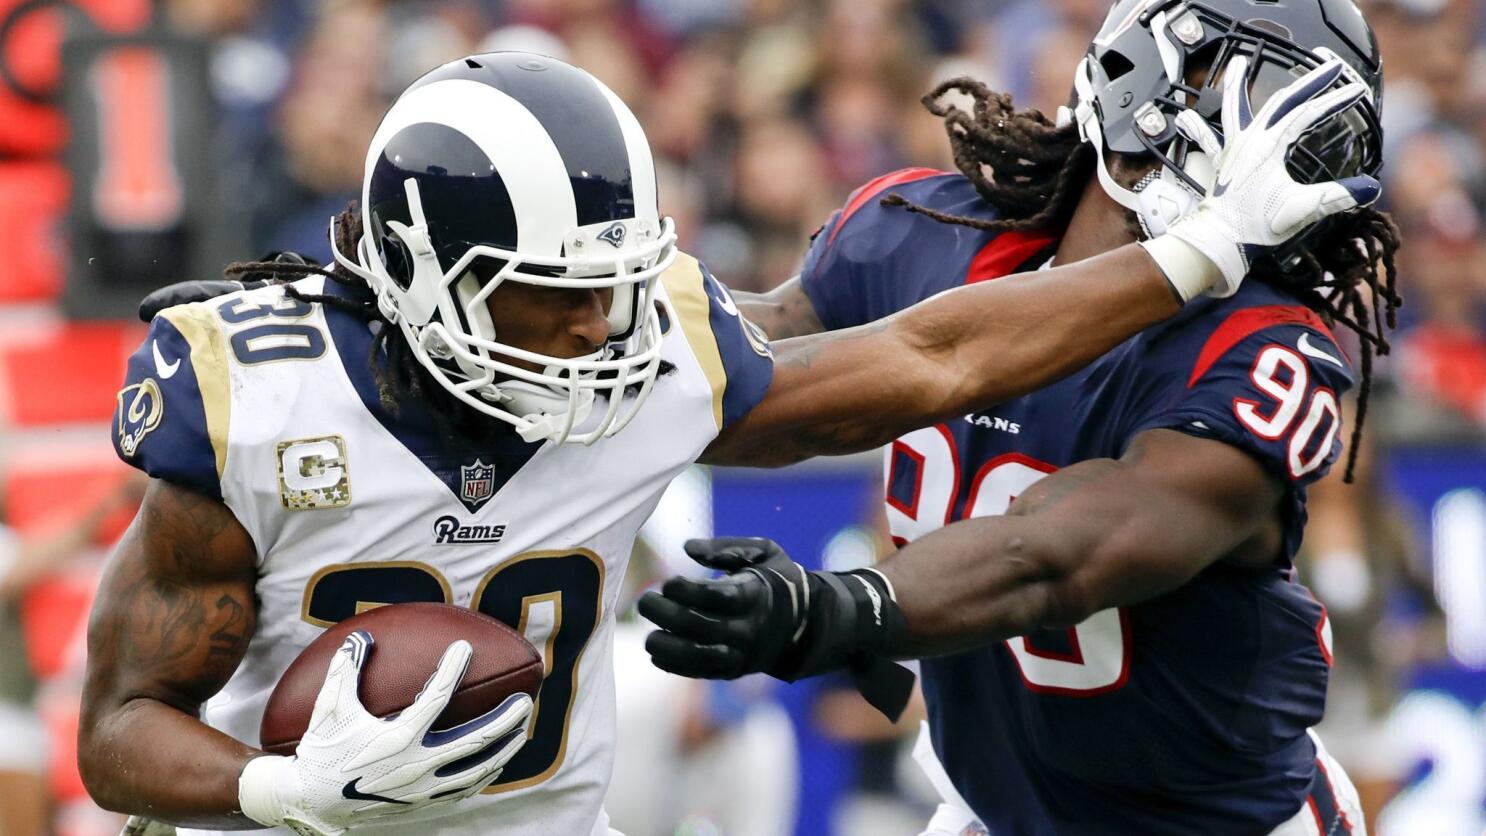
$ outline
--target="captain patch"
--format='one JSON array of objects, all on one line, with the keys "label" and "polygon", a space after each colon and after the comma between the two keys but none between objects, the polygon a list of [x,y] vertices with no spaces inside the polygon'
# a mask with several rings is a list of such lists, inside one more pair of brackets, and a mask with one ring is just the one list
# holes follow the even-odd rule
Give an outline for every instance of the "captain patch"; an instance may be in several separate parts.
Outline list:
[{"label": "captain patch", "polygon": [[351,502],[348,463],[345,442],[338,434],[326,437],[285,441],[277,445],[278,478],[282,505],[289,510],[317,510],[344,507]]}]

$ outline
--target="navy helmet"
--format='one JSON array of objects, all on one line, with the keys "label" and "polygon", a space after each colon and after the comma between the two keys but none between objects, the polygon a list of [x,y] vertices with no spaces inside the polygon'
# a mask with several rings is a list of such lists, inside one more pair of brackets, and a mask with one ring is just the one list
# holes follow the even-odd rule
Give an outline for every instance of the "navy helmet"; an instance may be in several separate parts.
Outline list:
[{"label": "navy helmet", "polygon": [[[513,424],[525,438],[589,443],[621,430],[644,400],[658,371],[661,329],[655,306],[658,278],[676,255],[673,223],[659,217],[653,156],[637,119],[615,94],[587,72],[552,58],[528,53],[505,52],[474,55],[447,63],[421,77],[399,96],[383,119],[368,149],[362,193],[362,236],[357,253],[335,256],[375,290],[383,314],[399,327],[420,361],[441,385],[473,408]],[[578,358],[559,358],[502,343],[489,315],[488,296],[505,281],[563,288],[612,288],[609,341],[598,351]]]}]

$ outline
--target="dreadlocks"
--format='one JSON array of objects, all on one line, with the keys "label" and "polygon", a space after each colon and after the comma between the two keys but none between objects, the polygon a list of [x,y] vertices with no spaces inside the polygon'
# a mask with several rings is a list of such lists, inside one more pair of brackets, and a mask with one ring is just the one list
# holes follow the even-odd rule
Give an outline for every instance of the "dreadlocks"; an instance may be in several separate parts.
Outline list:
[{"label": "dreadlocks", "polygon": [[[957,168],[974,184],[978,192],[999,207],[1001,218],[991,219],[949,215],[909,203],[897,193],[882,199],[882,205],[899,206],[942,222],[995,232],[1064,226],[1071,217],[1095,161],[1092,148],[1082,144],[1074,126],[1057,127],[1037,109],[1014,110],[1010,94],[993,91],[983,83],[967,78],[957,78],[941,84],[921,99],[928,110],[944,120]],[[954,104],[939,100],[953,89],[969,96],[974,104],[970,114]]]},{"label": "dreadlocks", "polygon": [[[928,110],[943,119],[957,168],[998,211],[999,217],[991,219],[950,215],[912,204],[896,193],[882,198],[883,206],[900,206],[943,223],[958,224],[992,232],[1060,228],[1070,220],[1096,162],[1094,146],[1081,142],[1076,125],[1057,126],[1037,109],[1015,110],[1010,94],[993,91],[981,82],[962,77],[943,82],[921,99]],[[1361,384],[1344,480],[1351,483],[1370,394],[1374,354],[1388,354],[1386,330],[1396,327],[1396,310],[1402,303],[1395,284],[1395,259],[1400,235],[1389,215],[1370,208],[1330,218],[1313,241],[1300,251],[1299,262],[1284,267],[1271,256],[1254,264],[1255,278],[1294,295],[1330,324],[1342,324],[1357,335],[1361,352]],[[971,98],[971,112],[941,100],[951,90]],[[1051,255],[1054,243],[1038,259]]]}]

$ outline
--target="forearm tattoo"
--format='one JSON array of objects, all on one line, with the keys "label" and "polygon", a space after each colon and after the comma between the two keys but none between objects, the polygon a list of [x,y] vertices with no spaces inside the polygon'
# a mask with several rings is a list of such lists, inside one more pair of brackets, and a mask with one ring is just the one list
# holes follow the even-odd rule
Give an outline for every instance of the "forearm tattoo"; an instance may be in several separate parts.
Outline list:
[{"label": "forearm tattoo", "polygon": [[742,314],[766,333],[770,340],[780,340],[818,333],[824,330],[811,302],[795,279],[795,284],[776,289],[773,293],[764,295],[734,292],[735,300]]}]

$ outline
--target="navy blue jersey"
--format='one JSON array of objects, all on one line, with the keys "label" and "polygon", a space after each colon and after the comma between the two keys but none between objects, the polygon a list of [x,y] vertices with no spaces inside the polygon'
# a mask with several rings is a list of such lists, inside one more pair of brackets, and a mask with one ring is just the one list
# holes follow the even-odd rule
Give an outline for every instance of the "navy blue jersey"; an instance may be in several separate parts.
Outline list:
[{"label": "navy blue jersey", "polygon": [[[959,792],[995,834],[1158,833],[1264,833],[1298,813],[1317,779],[1316,752],[1306,730],[1322,718],[1330,660],[1325,612],[1290,571],[1305,521],[1305,487],[1326,473],[1340,450],[1339,395],[1353,383],[1346,359],[1322,320],[1292,297],[1252,280],[1231,298],[1195,300],[1174,318],[1134,336],[1085,369],[1034,394],[903,436],[887,452],[885,502],[893,534],[900,544],[958,519],[1004,513],[1015,497],[1042,476],[1082,460],[1119,457],[1141,432],[1164,428],[1230,444],[1247,452],[1288,486],[1282,505],[1283,549],[1264,569],[1219,562],[1173,592],[1140,604],[1100,612],[1073,630],[1041,632],[923,664],[934,747]],[[803,286],[827,328],[848,327],[890,314],[959,284],[1037,268],[1055,239],[1047,235],[984,232],[878,204],[888,191],[949,214],[995,217],[995,212],[962,176],[912,169],[867,184],[816,236],[802,274]]]}]

